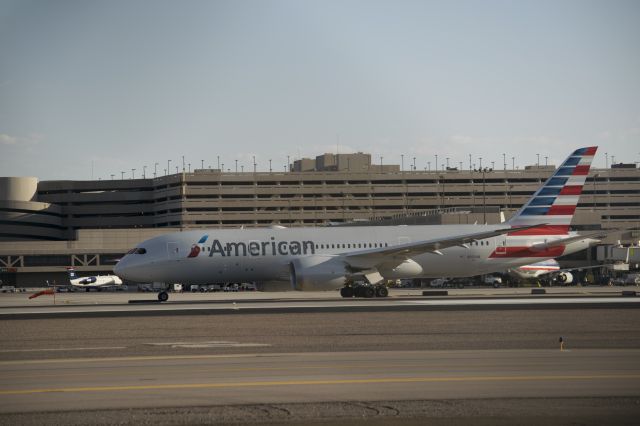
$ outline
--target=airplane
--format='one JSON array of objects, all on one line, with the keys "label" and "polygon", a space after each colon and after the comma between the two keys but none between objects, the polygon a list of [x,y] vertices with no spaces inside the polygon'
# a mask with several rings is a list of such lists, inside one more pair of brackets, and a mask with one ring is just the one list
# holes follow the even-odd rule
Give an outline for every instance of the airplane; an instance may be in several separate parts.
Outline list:
[{"label": "airplane", "polygon": [[554,259],[549,259],[534,264],[521,266],[517,268],[509,269],[507,273],[517,278],[524,279],[536,279],[541,277],[546,278],[549,283],[556,283],[564,285],[568,285],[574,283],[575,273],[590,269],[602,268],[603,265],[582,266],[578,267],[561,269],[559,263]]},{"label": "airplane", "polygon": [[121,286],[123,283],[122,279],[116,275],[102,275],[96,276],[78,277],[74,269],[72,268],[67,268],[70,285],[75,288],[83,288],[88,292],[92,289],[100,291],[105,288]]},{"label": "airplane", "polygon": [[[200,284],[215,282],[255,282],[259,290],[290,289],[308,291],[340,289],[342,297],[386,297],[389,293],[383,281],[408,278],[465,277],[497,272],[580,251],[598,240],[568,230],[592,161],[597,149],[593,146],[575,150],[509,221],[496,225],[423,225],[285,228],[281,226],[267,228],[198,230],[170,233],[144,241],[128,252],[115,266],[114,273],[122,278],[137,282]],[[160,301],[168,300],[168,292],[162,291],[157,295]]]}]

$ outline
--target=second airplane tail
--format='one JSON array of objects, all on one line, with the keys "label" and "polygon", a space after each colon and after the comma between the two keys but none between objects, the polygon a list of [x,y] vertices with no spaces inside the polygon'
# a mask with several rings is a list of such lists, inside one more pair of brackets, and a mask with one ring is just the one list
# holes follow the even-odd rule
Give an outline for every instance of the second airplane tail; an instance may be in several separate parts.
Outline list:
[{"label": "second airplane tail", "polygon": [[545,224],[538,227],[511,233],[509,235],[567,235],[574,214],[594,156],[597,150],[596,146],[577,149],[571,154],[545,183],[507,223],[512,226],[522,226],[540,224]]}]

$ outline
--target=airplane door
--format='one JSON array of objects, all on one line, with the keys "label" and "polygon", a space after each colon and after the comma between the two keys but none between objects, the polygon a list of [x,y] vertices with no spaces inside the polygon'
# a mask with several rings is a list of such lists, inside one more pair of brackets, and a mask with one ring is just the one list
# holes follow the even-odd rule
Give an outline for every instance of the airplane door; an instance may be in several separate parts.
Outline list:
[{"label": "airplane door", "polygon": [[179,244],[176,242],[168,242],[167,245],[167,249],[168,259],[171,260],[175,260],[180,258],[179,248]]}]

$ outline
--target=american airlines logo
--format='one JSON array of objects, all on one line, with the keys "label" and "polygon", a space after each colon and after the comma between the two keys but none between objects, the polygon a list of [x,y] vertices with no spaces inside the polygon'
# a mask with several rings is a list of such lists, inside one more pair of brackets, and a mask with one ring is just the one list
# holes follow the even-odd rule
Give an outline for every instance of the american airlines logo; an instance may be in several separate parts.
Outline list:
[{"label": "american airlines logo", "polygon": [[276,241],[274,236],[268,241],[232,242],[223,243],[216,239],[211,244],[209,256],[211,257],[215,255],[224,256],[249,256],[253,257],[262,256],[271,256],[302,255],[315,254],[315,245],[313,241]]},{"label": "american airlines logo", "polygon": [[192,245],[190,252],[187,257],[189,258],[193,258],[198,256],[201,250],[200,245],[200,244],[204,244],[208,238],[208,235],[204,235],[197,243]]}]

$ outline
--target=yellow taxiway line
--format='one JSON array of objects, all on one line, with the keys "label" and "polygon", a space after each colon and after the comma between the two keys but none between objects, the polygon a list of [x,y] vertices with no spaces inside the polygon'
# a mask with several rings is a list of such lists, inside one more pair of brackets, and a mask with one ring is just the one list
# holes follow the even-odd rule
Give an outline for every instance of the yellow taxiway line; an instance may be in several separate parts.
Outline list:
[{"label": "yellow taxiway line", "polygon": [[460,382],[477,382],[502,381],[506,382],[519,381],[565,381],[588,380],[640,380],[640,375],[549,375],[537,376],[483,376],[449,377],[417,377],[395,378],[348,379],[326,380],[300,380],[229,382],[225,383],[208,383],[122,386],[105,386],[83,387],[28,389],[16,390],[0,390],[0,395],[19,395],[45,393],[111,392],[118,391],[163,390],[222,388],[294,386],[337,385],[415,383]]}]

